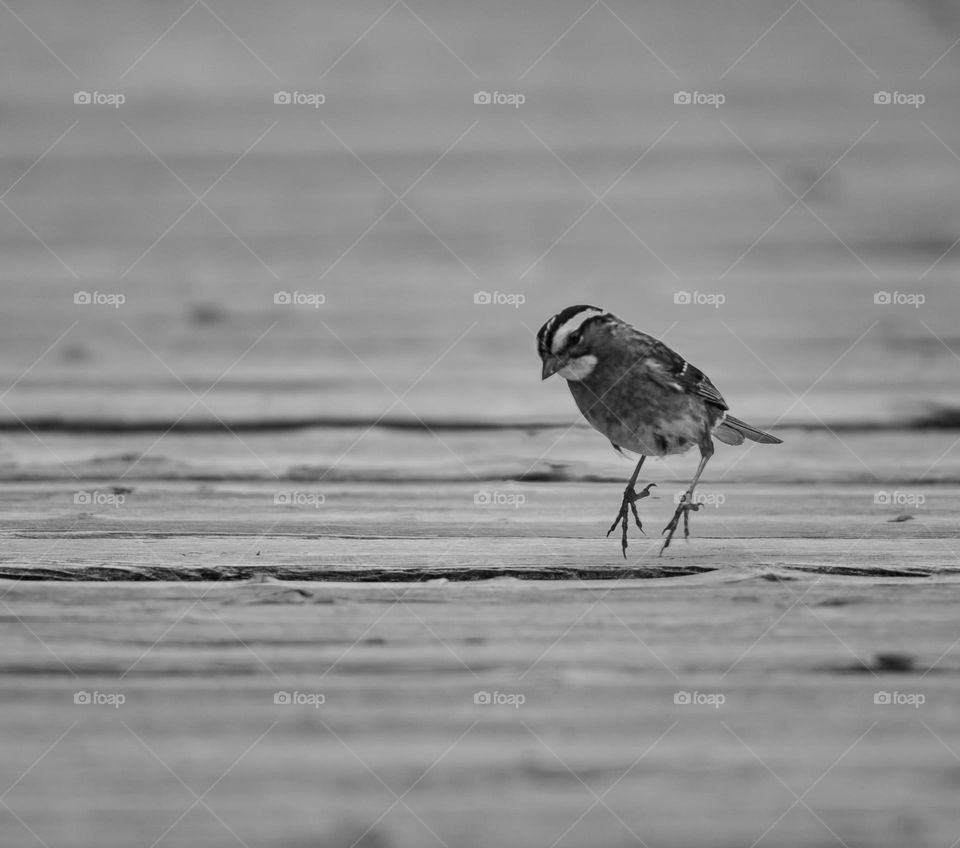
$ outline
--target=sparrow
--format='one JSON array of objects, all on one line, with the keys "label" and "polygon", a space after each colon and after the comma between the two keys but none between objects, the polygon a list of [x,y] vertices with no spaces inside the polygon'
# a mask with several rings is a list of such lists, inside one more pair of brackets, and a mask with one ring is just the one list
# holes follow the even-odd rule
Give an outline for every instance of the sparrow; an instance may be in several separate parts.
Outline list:
[{"label": "sparrow", "polygon": [[730,415],[725,400],[706,375],[665,344],[602,309],[585,304],[568,307],[549,319],[537,333],[538,352],[542,362],[542,380],[556,374],[564,377],[580,411],[592,427],[608,438],[619,453],[625,448],[641,456],[625,489],[621,506],[607,536],[620,524],[622,529],[621,547],[626,558],[628,517],[631,513],[639,530],[644,531],[635,505],[657,484],[651,483],[638,493],[634,487],[646,457],[681,454],[696,446],[700,451],[701,461],[673,516],[660,535],[667,534],[659,555],[669,546],[682,518],[685,538],[689,538],[689,512],[699,510],[700,504],[694,503],[694,490],[714,450],[714,438],[728,445],[741,445],[746,439],[763,444],[780,444],[782,440]]}]

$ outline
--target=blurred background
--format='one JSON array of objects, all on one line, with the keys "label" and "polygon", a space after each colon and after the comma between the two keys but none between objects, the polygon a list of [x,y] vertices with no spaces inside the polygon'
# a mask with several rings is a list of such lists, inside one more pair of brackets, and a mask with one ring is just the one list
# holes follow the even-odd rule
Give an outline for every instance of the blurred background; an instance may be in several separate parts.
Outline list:
[{"label": "blurred background", "polygon": [[10,428],[141,427],[298,422],[567,423],[577,418],[560,380],[540,387],[533,334],[550,315],[570,303],[596,303],[665,340],[710,374],[737,413],[761,425],[885,424],[956,420],[960,211],[960,13],[954,3],[885,0],[649,3],[587,2],[456,4],[419,0],[324,3],[207,0],[141,3],[7,1],[0,13],[0,240],[4,249],[0,420]]}]

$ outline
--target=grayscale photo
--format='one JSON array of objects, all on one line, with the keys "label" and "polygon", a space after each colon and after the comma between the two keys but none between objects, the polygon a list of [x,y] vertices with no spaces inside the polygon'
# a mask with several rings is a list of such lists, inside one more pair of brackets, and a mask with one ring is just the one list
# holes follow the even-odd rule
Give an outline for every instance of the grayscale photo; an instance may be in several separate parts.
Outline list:
[{"label": "grayscale photo", "polygon": [[949,0],[574,0],[473,3],[430,0],[0,0],[0,847],[38,848],[958,848],[960,834],[960,5]]}]

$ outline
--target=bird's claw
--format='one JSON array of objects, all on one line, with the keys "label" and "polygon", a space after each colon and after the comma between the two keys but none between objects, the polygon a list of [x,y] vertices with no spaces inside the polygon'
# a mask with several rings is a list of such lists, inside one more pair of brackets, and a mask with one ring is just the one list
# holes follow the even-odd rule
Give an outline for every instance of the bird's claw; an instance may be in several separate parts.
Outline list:
[{"label": "bird's claw", "polygon": [[690,497],[690,492],[684,494],[671,520],[660,534],[669,533],[660,551],[660,557],[669,545],[679,524],[681,516],[683,517],[684,531],[684,538],[689,539],[689,512],[694,511],[698,511],[703,504],[691,502]]},{"label": "bird's claw", "polygon": [[656,483],[651,483],[639,492],[635,491],[631,484],[626,487],[618,514],[607,533],[607,538],[615,529],[619,523],[622,529],[622,537],[621,541],[623,557],[626,558],[628,522],[629,515],[632,514],[638,529],[643,532],[643,527],[636,506],[637,501],[648,496],[650,488],[655,487]]}]

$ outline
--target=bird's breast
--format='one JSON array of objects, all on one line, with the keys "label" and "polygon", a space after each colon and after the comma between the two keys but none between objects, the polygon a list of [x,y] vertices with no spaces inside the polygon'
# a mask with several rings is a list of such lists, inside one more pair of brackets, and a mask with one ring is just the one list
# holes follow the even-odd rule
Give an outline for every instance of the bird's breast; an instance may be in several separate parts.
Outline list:
[{"label": "bird's breast", "polygon": [[612,380],[605,384],[602,380],[569,381],[568,385],[578,407],[590,425],[620,447],[645,455],[662,456],[683,453],[707,439],[713,423],[707,406],[700,400],[680,392],[671,391],[639,374],[619,380]]}]

